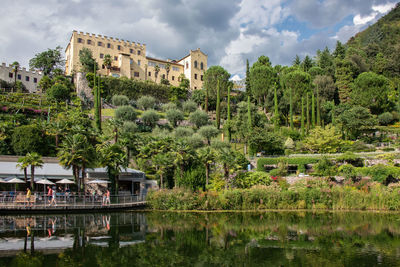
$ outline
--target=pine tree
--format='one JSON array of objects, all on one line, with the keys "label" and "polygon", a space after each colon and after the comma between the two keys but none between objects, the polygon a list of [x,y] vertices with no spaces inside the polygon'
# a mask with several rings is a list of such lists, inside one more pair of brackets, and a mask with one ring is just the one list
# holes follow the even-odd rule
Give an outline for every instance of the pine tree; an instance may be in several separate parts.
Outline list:
[{"label": "pine tree", "polygon": [[301,100],[301,113],[302,111],[301,116],[301,134],[303,138],[305,135],[305,125],[304,125],[305,123],[304,118],[305,120],[304,115],[304,97],[302,97]]},{"label": "pine tree", "polygon": [[312,124],[312,128],[315,128],[315,100],[314,93],[312,93],[312,105],[311,116]]},{"label": "pine tree", "polygon": [[275,82],[274,93],[274,122],[275,130],[278,130],[279,128],[279,114],[278,107],[277,92],[277,88],[276,88],[277,86]]},{"label": "pine tree", "polygon": [[220,82],[218,79],[217,84],[217,95],[216,112],[216,117],[217,129],[220,129]]}]

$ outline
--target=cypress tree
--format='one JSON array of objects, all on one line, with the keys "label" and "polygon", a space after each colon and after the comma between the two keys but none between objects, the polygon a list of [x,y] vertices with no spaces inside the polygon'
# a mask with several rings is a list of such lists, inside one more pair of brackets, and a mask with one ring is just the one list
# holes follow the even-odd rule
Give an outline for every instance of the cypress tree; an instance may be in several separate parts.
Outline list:
[{"label": "cypress tree", "polygon": [[217,129],[220,129],[220,82],[218,79],[217,84],[217,95],[216,112],[216,117],[217,125]]},{"label": "cypress tree", "polygon": [[230,143],[231,139],[231,117],[230,104],[230,100],[231,86],[228,86],[228,90],[227,105],[227,122],[228,130],[227,128],[228,134],[228,140]]},{"label": "cypress tree", "polygon": [[98,87],[96,81],[96,65],[94,65],[93,89],[94,99],[94,110],[95,122],[96,128],[100,131],[99,127],[99,123],[98,123],[100,119],[99,116],[98,111],[99,107],[98,94]]},{"label": "cypress tree", "polygon": [[245,82],[246,90],[246,94],[248,97],[251,93],[250,75],[249,66],[249,62],[247,58],[246,63],[246,77]]},{"label": "cypress tree", "polygon": [[304,125],[305,123],[304,118],[305,120],[304,115],[304,97],[302,97],[301,100],[301,113],[302,111],[301,116],[301,134],[303,138],[305,135],[305,125]]},{"label": "cypress tree", "polygon": [[204,103],[205,107],[203,108],[205,108],[205,112],[208,112],[208,100],[209,96],[208,87],[206,87],[206,92],[205,101],[205,105]]},{"label": "cypress tree", "polygon": [[321,123],[320,108],[319,94],[319,90],[317,86],[316,106],[317,106],[317,126],[322,126]]},{"label": "cypress tree", "polygon": [[315,128],[315,98],[313,92],[312,94],[312,105],[311,116],[312,124],[312,128]]},{"label": "cypress tree", "polygon": [[292,95],[292,88],[289,88],[290,92],[289,91],[290,95],[289,93],[290,97],[290,127],[292,131],[294,129],[293,118],[293,110]]},{"label": "cypress tree", "polygon": [[251,131],[252,127],[251,109],[251,107],[250,96],[247,97],[248,99],[247,103],[248,101],[248,130]]},{"label": "cypress tree", "polygon": [[307,92],[306,97],[306,105],[307,105],[306,109],[307,125],[307,131],[309,131],[310,127],[310,108],[309,104],[310,106],[309,99],[309,92]]},{"label": "cypress tree", "polygon": [[278,108],[277,91],[276,84],[275,82],[274,93],[274,122],[275,130],[278,130],[279,128],[279,113]]},{"label": "cypress tree", "polygon": [[101,94],[101,77],[99,74],[98,81],[97,95],[98,101],[98,117],[99,119],[97,123],[98,124],[98,128],[100,132],[102,131],[101,122],[101,113],[102,109]]}]

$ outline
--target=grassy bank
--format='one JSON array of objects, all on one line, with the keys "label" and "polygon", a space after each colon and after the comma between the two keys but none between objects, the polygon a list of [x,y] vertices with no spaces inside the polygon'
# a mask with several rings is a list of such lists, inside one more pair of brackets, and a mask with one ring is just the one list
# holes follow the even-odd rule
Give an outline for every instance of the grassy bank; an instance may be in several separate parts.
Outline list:
[{"label": "grassy bank", "polygon": [[290,186],[286,185],[281,185],[275,182],[268,186],[259,186],[248,189],[236,189],[220,191],[196,192],[180,189],[153,191],[149,193],[147,199],[149,207],[156,210],[252,210],[275,209],[317,209],[340,210],[400,210],[400,185],[394,184],[388,187],[375,182],[338,185],[329,182],[323,179],[318,180],[302,181]]}]

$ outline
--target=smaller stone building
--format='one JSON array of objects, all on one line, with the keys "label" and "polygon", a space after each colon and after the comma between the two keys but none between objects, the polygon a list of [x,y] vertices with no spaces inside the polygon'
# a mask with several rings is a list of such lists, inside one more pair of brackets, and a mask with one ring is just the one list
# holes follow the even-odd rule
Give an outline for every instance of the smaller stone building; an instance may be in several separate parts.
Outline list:
[{"label": "smaller stone building", "polygon": [[39,83],[43,75],[41,72],[28,70],[25,68],[19,68],[17,72],[15,73],[14,74],[13,67],[10,65],[6,65],[6,63],[2,63],[0,66],[0,79],[10,83],[14,83],[15,81],[15,76],[16,74],[17,81],[21,81],[22,83],[30,93],[33,93],[40,92]]}]

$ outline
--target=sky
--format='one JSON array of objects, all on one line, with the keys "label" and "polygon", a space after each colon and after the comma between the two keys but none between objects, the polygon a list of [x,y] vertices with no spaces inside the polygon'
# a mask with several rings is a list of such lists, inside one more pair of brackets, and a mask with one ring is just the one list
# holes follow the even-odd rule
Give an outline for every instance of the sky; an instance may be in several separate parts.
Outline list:
[{"label": "sky", "polygon": [[178,59],[187,55],[192,50],[199,48],[208,55],[208,66],[221,65],[231,74],[233,79],[244,78],[247,58],[252,65],[260,55],[268,56],[273,64],[290,65],[297,54],[303,59],[306,55],[314,57],[317,49],[323,50],[326,46],[332,50],[338,40],[344,43],[352,36],[364,29],[391,10],[399,0],[211,0],[34,0],[2,0],[0,23],[0,61],[9,64],[17,60],[23,67],[29,67],[29,61],[36,54],[57,46],[66,47],[73,30],[104,35],[146,44],[147,56],[163,59]]}]

